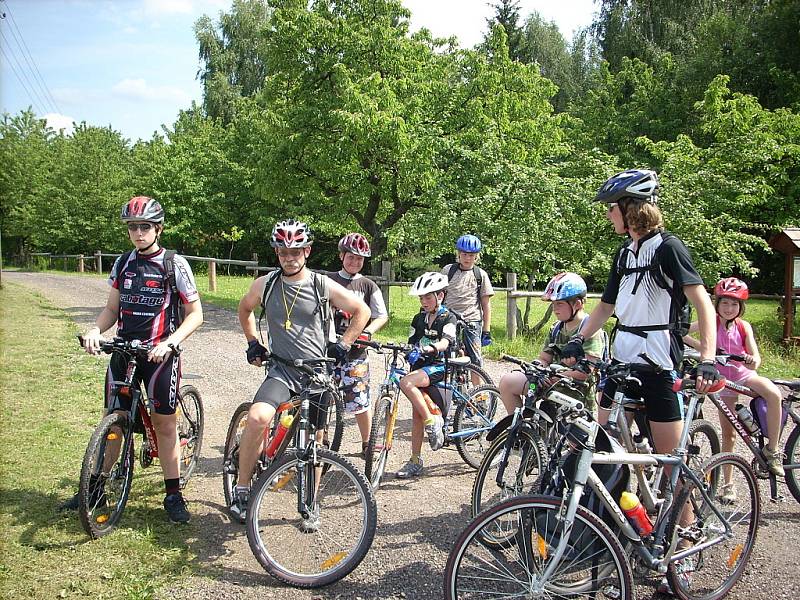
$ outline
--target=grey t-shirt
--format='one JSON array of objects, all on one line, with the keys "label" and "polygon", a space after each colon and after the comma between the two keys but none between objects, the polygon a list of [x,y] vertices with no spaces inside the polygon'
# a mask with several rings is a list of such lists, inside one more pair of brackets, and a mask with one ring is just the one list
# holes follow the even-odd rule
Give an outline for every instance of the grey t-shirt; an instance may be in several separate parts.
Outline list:
[{"label": "grey t-shirt", "polygon": [[[270,351],[283,359],[291,360],[324,357],[326,353],[328,336],[323,327],[323,310],[318,300],[315,288],[314,278],[319,277],[322,281],[322,290],[327,298],[327,277],[310,272],[304,281],[288,282],[281,275],[275,283],[270,294],[266,300],[265,317],[267,321],[268,335],[267,344]],[[294,392],[300,392],[303,376],[299,370],[276,360],[272,362],[267,376],[281,381]],[[287,320],[291,325],[287,329],[286,325]]]},{"label": "grey t-shirt", "polygon": [[[445,303],[448,308],[459,313],[465,321],[482,321],[482,312],[477,296],[477,282],[472,268],[465,271],[458,268],[449,281]],[[488,275],[484,270],[479,268],[481,279],[481,297],[494,295],[494,290]],[[454,265],[448,265],[441,269],[441,273],[449,277],[450,268]]]}]

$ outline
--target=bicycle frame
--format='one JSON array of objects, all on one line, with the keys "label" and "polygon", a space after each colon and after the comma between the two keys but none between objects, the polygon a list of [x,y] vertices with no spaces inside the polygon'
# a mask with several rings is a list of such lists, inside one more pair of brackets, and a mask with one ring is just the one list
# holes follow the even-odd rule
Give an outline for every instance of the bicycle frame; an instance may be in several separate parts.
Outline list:
[{"label": "bicycle frame", "polygon": [[[542,574],[542,582],[546,582],[553,574],[566,550],[578,505],[586,487],[594,491],[625,538],[632,543],[635,553],[647,567],[661,573],[666,572],[668,564],[695,554],[720,542],[703,542],[681,551],[677,551],[677,537],[670,541],[669,547],[665,548],[666,529],[674,500],[674,492],[681,477],[685,477],[696,485],[704,500],[724,525],[726,534],[730,534],[732,528],[705,489],[699,477],[692,472],[685,463],[686,451],[679,449],[673,454],[643,454],[626,452],[595,453],[595,442],[600,426],[595,422],[588,421],[580,415],[583,406],[577,406],[575,401],[560,393],[555,400],[567,409],[568,415],[564,420],[587,434],[588,438],[581,450],[572,485],[565,490],[561,513],[565,533],[561,538],[554,552],[554,558]],[[595,465],[630,465],[660,467],[671,467],[672,471],[663,501],[659,508],[652,537],[655,542],[648,547],[630,523],[599,477],[591,467]],[[684,446],[689,433],[686,427],[681,437]]]}]

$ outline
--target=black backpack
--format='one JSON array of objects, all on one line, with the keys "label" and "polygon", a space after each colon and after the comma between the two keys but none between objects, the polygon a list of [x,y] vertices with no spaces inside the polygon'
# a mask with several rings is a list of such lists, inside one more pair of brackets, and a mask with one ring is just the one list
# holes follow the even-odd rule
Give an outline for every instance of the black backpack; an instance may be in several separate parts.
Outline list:
[{"label": "black backpack", "polygon": [[649,331],[666,330],[677,331],[681,337],[687,335],[692,321],[692,309],[679,284],[675,281],[671,286],[667,281],[661,265],[661,253],[668,240],[679,238],[668,232],[662,231],[662,242],[656,249],[651,259],[650,265],[630,268],[622,265],[625,252],[634,240],[627,241],[619,252],[616,269],[620,277],[636,273],[637,277],[632,291],[634,295],[646,274],[650,273],[656,284],[661,288],[667,291],[672,299],[672,305],[669,323],[661,325],[641,326],[624,326],[617,324],[614,329],[613,336],[617,329],[645,337]]}]

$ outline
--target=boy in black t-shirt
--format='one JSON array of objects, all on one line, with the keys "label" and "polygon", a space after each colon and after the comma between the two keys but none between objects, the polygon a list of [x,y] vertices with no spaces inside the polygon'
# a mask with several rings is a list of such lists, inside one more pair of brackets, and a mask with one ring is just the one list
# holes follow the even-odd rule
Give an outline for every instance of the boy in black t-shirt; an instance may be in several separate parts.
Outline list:
[{"label": "boy in black t-shirt", "polygon": [[400,388],[413,405],[412,438],[412,457],[397,473],[397,478],[408,478],[420,476],[423,470],[421,451],[423,431],[426,435],[432,450],[439,450],[444,443],[443,416],[447,414],[448,407],[435,388],[430,389],[430,396],[436,406],[429,407],[422,390],[442,381],[445,375],[443,361],[444,353],[456,339],[456,317],[442,304],[448,283],[447,277],[441,273],[425,272],[414,281],[409,294],[420,298],[421,310],[412,320],[408,343],[414,345],[415,349],[408,358],[412,370],[400,382]]}]

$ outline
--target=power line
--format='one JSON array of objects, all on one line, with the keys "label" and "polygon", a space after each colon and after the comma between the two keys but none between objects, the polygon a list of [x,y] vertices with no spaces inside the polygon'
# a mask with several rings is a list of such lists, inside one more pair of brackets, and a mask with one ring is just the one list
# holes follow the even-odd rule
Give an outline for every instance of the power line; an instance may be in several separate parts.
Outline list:
[{"label": "power line", "polygon": [[16,41],[18,46],[22,49],[22,54],[37,84],[42,92],[42,96],[49,102],[54,112],[62,112],[49,89],[28,47],[12,13],[8,4],[7,0],[4,0],[7,10],[7,16],[10,17],[10,22],[12,26],[10,30]]},{"label": "power line", "polygon": [[[34,99],[34,95],[30,91],[9,59],[2,45],[0,45],[0,52],[5,58],[5,63],[9,66],[26,93],[31,103],[40,115],[44,115],[46,111],[42,111],[40,106],[38,105],[38,101]],[[15,63],[17,59],[14,57]]]}]

